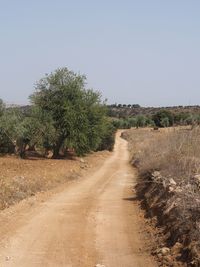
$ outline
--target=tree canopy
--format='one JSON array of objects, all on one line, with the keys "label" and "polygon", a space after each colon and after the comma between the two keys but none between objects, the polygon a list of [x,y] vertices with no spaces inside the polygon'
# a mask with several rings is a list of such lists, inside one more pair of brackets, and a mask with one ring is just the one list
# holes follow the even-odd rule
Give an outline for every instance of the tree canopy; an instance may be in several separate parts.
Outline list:
[{"label": "tree canopy", "polygon": [[60,157],[60,153],[64,154],[68,149],[72,150],[78,155],[83,155],[89,152],[104,149],[112,149],[114,142],[114,133],[115,129],[112,125],[107,116],[107,109],[104,101],[102,101],[100,93],[91,89],[86,89],[86,77],[64,68],[60,68],[46,75],[36,83],[35,90],[30,97],[31,105],[25,108],[17,107],[6,108],[2,100],[0,100],[0,152],[5,153],[17,153],[24,159],[27,150],[37,151],[46,155],[52,150],[54,158]]},{"label": "tree canopy", "polygon": [[70,71],[66,68],[61,68],[41,79],[36,85],[35,91],[30,98],[33,105],[39,108],[43,114],[47,114],[51,117],[53,126],[55,133],[53,143],[51,144],[53,149],[54,157],[58,157],[60,150],[63,146],[73,148],[79,156],[90,151],[91,150],[96,150],[99,146],[107,130],[106,115],[106,109],[104,103],[102,103],[100,93],[92,90],[85,88],[86,78],[84,75],[77,74],[72,71]]}]

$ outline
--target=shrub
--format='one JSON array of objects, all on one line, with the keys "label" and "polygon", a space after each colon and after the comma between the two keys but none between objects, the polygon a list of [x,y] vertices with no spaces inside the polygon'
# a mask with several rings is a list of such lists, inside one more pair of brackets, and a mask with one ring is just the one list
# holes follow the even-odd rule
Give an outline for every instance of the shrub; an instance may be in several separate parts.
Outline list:
[{"label": "shrub", "polygon": [[158,111],[157,113],[153,115],[153,120],[156,126],[159,127],[166,127],[162,125],[164,124],[164,125],[168,124],[166,125],[171,126],[174,124],[174,117],[173,113],[167,110],[160,110],[162,111]]}]

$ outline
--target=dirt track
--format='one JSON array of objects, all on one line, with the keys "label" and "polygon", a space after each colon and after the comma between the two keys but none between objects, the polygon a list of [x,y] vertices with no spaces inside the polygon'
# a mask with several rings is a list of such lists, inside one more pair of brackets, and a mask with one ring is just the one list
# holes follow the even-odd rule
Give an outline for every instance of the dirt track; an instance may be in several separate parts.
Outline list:
[{"label": "dirt track", "polygon": [[8,209],[5,213],[4,217],[0,217],[0,267],[9,266],[26,267],[39,266],[43,267],[48,266],[57,267],[61,266],[70,267],[93,267],[97,264],[103,264],[107,267],[147,267],[156,266],[146,251],[144,237],[141,233],[141,224],[137,209],[133,204],[132,200],[133,196],[132,188],[134,181],[134,172],[128,163],[128,158],[127,143],[120,138],[118,133],[116,140],[115,150],[101,167],[92,172],[88,172],[87,177],[66,186],[62,191],[55,194],[43,202],[37,203],[32,206],[20,207]]}]

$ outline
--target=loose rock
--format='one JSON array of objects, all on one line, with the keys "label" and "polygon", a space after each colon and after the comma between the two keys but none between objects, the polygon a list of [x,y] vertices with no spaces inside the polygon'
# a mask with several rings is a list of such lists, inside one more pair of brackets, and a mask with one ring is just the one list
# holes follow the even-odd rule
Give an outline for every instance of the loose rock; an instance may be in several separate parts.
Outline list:
[{"label": "loose rock", "polygon": [[82,158],[80,158],[80,162],[83,163],[85,163],[85,160]]},{"label": "loose rock", "polygon": [[160,255],[165,256],[169,254],[170,253],[170,249],[168,247],[164,247],[162,248],[157,250],[157,254],[162,254]]},{"label": "loose rock", "polygon": [[177,242],[176,242],[174,246],[173,246],[171,250],[173,254],[179,254],[183,246],[181,243]]},{"label": "loose rock", "polygon": [[170,178],[169,182],[171,186],[176,186],[177,184],[174,180],[173,178]]}]

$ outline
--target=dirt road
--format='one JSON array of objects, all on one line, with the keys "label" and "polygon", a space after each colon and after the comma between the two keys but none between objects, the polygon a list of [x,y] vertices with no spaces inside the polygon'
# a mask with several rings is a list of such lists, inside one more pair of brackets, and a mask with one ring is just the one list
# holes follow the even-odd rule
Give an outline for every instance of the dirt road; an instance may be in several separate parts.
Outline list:
[{"label": "dirt road", "polygon": [[128,163],[128,156],[127,143],[119,137],[119,132],[116,139],[115,150],[101,167],[92,172],[88,172],[86,177],[68,185],[60,192],[52,196],[43,202],[21,208],[20,207],[8,209],[3,217],[0,218],[0,267],[8,266],[27,267],[39,266],[44,267],[48,266],[57,267],[63,266],[68,267],[93,267],[99,264],[105,265],[107,267],[147,267],[156,266],[146,251],[140,222],[138,215],[138,210],[135,209],[132,201],[133,195],[132,188],[134,181],[134,172]]}]

